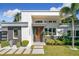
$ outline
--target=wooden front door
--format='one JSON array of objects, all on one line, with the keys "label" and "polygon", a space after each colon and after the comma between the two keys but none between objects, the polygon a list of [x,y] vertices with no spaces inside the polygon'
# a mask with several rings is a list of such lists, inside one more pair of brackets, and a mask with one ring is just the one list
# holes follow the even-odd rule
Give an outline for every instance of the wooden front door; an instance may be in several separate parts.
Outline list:
[{"label": "wooden front door", "polygon": [[39,42],[42,41],[42,33],[43,27],[35,27],[35,31],[34,36],[35,42]]}]

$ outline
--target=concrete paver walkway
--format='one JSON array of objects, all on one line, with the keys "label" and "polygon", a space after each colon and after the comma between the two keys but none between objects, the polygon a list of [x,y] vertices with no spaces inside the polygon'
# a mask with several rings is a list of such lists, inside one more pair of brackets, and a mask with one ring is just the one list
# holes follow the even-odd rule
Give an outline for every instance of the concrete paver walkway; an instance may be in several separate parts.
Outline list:
[{"label": "concrete paver walkway", "polygon": [[26,50],[22,53],[25,54],[30,54],[31,53],[31,49],[24,49]]},{"label": "concrete paver walkway", "polygon": [[44,49],[33,49],[32,54],[44,54]]},{"label": "concrete paver walkway", "polygon": [[11,49],[10,51],[5,54],[13,54],[18,50],[16,49]]},{"label": "concrete paver walkway", "polygon": [[4,54],[10,50],[11,49],[4,49],[4,50],[0,52],[0,54]]},{"label": "concrete paver walkway", "polygon": [[46,45],[42,42],[38,42],[34,43],[34,48],[33,46],[32,54],[44,54],[44,51],[43,46]]},{"label": "concrete paver walkway", "polygon": [[42,50],[43,46],[39,46],[41,45],[37,46],[34,46],[34,50],[35,48],[40,49],[41,48]]}]

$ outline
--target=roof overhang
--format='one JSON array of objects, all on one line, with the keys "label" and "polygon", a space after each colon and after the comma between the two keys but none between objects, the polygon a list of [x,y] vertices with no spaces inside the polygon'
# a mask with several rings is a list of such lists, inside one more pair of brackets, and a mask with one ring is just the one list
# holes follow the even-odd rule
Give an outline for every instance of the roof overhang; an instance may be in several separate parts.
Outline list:
[{"label": "roof overhang", "polygon": [[47,20],[45,19],[50,20],[60,20],[60,16],[54,16],[42,15],[35,15],[31,17],[33,18],[31,19],[36,20]]},{"label": "roof overhang", "polygon": [[47,24],[43,23],[45,24],[37,23],[33,23],[32,26],[45,26]]},{"label": "roof overhang", "polygon": [[2,22],[1,25],[1,27],[27,27],[28,25],[28,23],[26,22]]}]

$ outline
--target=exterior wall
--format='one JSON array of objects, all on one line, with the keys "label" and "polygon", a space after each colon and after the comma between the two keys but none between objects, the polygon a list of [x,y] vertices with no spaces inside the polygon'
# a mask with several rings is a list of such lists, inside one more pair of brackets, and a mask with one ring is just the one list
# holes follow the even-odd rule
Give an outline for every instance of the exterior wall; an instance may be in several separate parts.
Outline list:
[{"label": "exterior wall", "polygon": [[21,36],[22,34],[22,40],[28,40],[29,42],[28,47],[32,45],[33,41],[32,38],[33,40],[32,28],[32,19],[30,14],[26,12],[24,13],[22,13],[21,16],[22,17],[21,22],[28,22],[28,27],[26,28],[21,28],[22,32]]},{"label": "exterior wall", "polygon": [[[28,40],[29,41],[29,45],[27,46],[31,46],[33,43],[33,30],[32,25],[33,27],[32,23],[33,25],[34,21],[32,18],[32,16],[59,16],[59,12],[55,12],[45,11],[46,12],[42,11],[22,11],[21,16],[22,17],[21,22],[28,22],[28,27],[26,28],[21,28],[22,34],[21,33],[22,37],[22,40]],[[57,21],[57,23],[48,24],[50,23],[45,24],[44,28],[56,28],[56,36],[62,36],[63,34],[62,33],[64,33],[65,30],[66,32],[68,32],[66,31],[70,29],[71,31],[71,26],[67,27],[69,26],[65,27],[64,25],[64,27],[60,27],[59,23],[62,22],[58,19],[53,19]],[[75,30],[79,30],[79,27],[76,27]],[[36,20],[41,20],[39,19],[38,19]],[[61,33],[60,33],[58,32],[63,32]],[[43,20],[43,19],[42,18],[42,20]],[[48,20],[48,19],[47,18],[47,20]]]},{"label": "exterior wall", "polygon": [[24,11],[26,12],[22,12],[21,15],[21,22],[28,22],[28,28],[24,28],[20,29],[22,30],[22,40],[28,40],[29,41],[29,45],[27,46],[31,46],[33,43],[33,36],[32,23],[33,19],[32,21],[32,16],[37,15],[47,15],[58,16],[59,14],[59,12],[32,12]]},{"label": "exterior wall", "polygon": [[[70,25],[65,26],[67,27],[63,26],[64,27],[58,27],[60,28],[56,30],[59,31],[57,32],[62,31],[62,33],[62,34],[56,33],[59,35],[57,36],[62,36],[63,34],[63,33],[66,34],[67,34],[67,31],[70,30],[72,31],[72,26]],[[79,24],[78,27],[76,24],[75,26],[75,30],[73,31],[75,31],[79,30]],[[76,33],[75,32],[75,34],[76,34]]]},{"label": "exterior wall", "polygon": [[[2,31],[6,31],[7,33],[7,38],[5,38],[9,41],[10,45],[11,46],[15,44],[16,44],[17,41],[21,42],[21,27],[6,27],[2,27]],[[17,28],[18,32],[18,38],[16,39],[13,38],[13,32],[15,28]]]}]

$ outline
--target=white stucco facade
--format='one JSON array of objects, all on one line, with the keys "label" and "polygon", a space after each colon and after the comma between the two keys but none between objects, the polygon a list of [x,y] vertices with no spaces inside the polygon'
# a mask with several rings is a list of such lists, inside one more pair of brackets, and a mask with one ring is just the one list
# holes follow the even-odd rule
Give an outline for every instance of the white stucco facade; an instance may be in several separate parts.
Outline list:
[{"label": "white stucco facade", "polygon": [[[64,28],[65,30],[68,29],[67,30],[72,28],[65,28],[63,27],[69,27],[67,26],[63,26],[59,28],[59,23],[61,22],[60,18],[54,19],[57,17],[59,17],[59,11],[22,11],[21,14],[21,22],[28,22],[28,27],[24,28],[21,28],[22,34],[21,32],[22,38],[22,40],[28,40],[29,42],[28,46],[31,46],[34,42],[33,36],[34,38],[33,31],[33,26],[34,18],[33,20],[32,16],[51,16],[52,17],[57,16],[53,19],[51,20],[56,20],[56,23],[54,23],[48,24],[48,23],[43,27],[46,28],[56,28],[56,35],[54,36],[62,36],[64,34],[62,34],[64,31]],[[77,31],[79,28],[76,28]],[[39,19],[36,20],[41,20]],[[48,20],[50,19],[45,19]],[[61,32],[62,32],[62,33],[58,33]],[[42,20],[43,21],[43,19],[41,19]],[[45,23],[43,23],[43,24],[44,24]],[[42,25],[42,24],[41,23],[41,25]]]},{"label": "white stucco facade", "polygon": [[[20,29],[22,30],[22,35],[21,33],[22,37],[22,40],[28,40],[29,41],[29,45],[27,46],[31,46],[33,43],[33,36],[32,23],[32,19],[33,21],[32,16],[38,16],[36,15],[45,16],[59,16],[59,12],[55,12],[54,10],[54,12],[50,11],[22,11],[21,14],[21,22],[28,22],[28,26],[29,27]],[[46,26],[50,28],[52,25],[50,24],[50,26]],[[57,25],[55,24],[54,24],[53,27],[58,27],[54,25]],[[59,21],[58,20],[58,22],[59,22]]]}]

